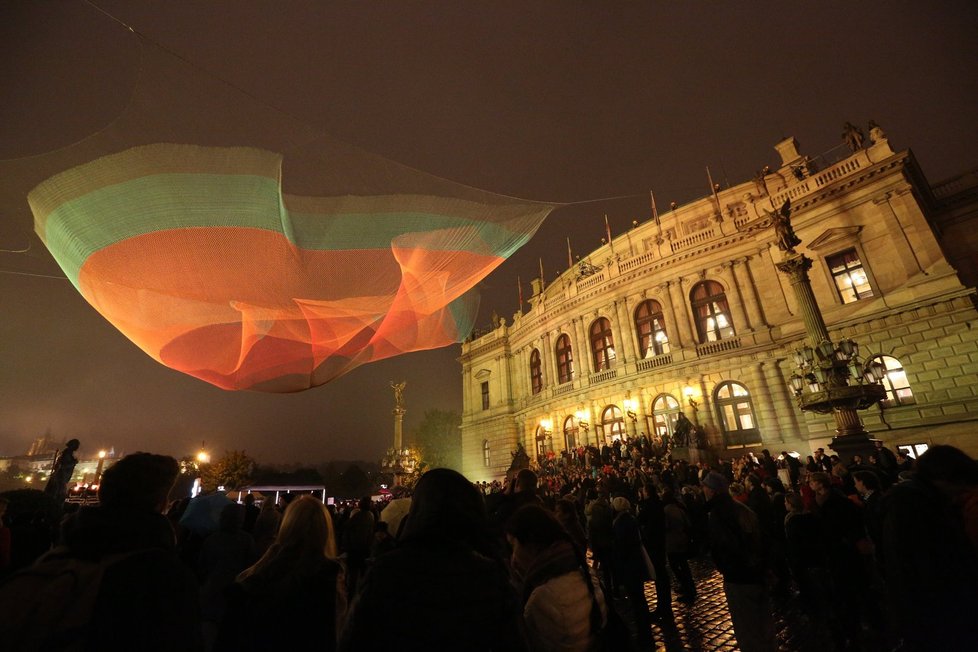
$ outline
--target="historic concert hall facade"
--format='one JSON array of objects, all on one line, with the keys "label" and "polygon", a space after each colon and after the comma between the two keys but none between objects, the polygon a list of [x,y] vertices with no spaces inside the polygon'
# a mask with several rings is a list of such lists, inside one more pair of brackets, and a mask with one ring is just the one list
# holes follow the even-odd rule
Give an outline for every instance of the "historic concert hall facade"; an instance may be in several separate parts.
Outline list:
[{"label": "historic concert hall facade", "polygon": [[886,400],[860,413],[868,432],[891,447],[948,442],[978,455],[978,315],[975,288],[978,278],[978,170],[929,186],[910,151],[894,151],[880,128],[872,124],[869,139],[830,165],[803,156],[792,137],[778,144],[782,167],[682,206],[674,206],[613,239],[548,284],[536,278],[528,311],[462,343],[463,395],[462,436],[464,474],[475,481],[503,476],[519,442],[532,457],[587,443],[601,443],[623,435],[670,434],[680,413],[703,427],[711,454],[728,457],[763,448],[808,452],[830,443],[836,427],[831,416],[799,411],[789,379],[796,368],[794,352],[805,343],[805,328],[787,278],[775,268],[781,257],[769,213],[791,200],[791,224],[803,243],[797,248],[815,262],[808,275],[833,341],[852,337],[863,361],[880,360],[885,366]]}]

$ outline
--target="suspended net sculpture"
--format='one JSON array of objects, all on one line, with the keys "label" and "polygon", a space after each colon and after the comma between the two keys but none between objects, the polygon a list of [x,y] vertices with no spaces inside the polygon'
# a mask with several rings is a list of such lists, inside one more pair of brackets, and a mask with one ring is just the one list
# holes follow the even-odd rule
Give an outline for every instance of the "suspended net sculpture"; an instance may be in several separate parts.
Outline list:
[{"label": "suspended net sculpture", "polygon": [[555,205],[515,200],[447,181],[335,141],[203,74],[162,50],[143,46],[140,79],[124,112],[106,128],[76,144],[34,158],[3,162],[0,169],[28,197],[36,232],[82,296],[115,327],[157,362],[225,389],[291,393],[326,383],[362,364],[409,352],[445,346],[465,339],[472,328],[478,306],[475,285],[531,237]]}]

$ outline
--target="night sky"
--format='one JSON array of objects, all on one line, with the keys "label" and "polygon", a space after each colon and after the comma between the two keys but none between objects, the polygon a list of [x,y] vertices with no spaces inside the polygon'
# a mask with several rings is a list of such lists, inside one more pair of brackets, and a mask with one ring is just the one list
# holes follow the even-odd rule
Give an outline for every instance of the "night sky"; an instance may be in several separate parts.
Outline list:
[{"label": "night sky", "polygon": [[[567,2],[165,2],[98,0],[98,7],[187,61],[318,131],[428,173],[494,192],[533,200],[571,203],[607,197],[625,198],[563,207],[553,213],[532,241],[483,281],[480,324],[494,310],[510,319],[517,307],[516,275],[522,278],[526,295],[541,256],[549,280],[566,266],[566,236],[581,255],[600,245],[606,212],[615,234],[649,215],[648,191],[654,189],[660,209],[707,194],[706,165],[718,183],[740,183],[765,165],[779,164],[773,145],[787,135],[797,137],[805,154],[816,155],[839,146],[843,122],[878,121],[896,149],[912,148],[931,183],[978,166],[978,14],[972,2],[671,3]],[[329,385],[290,395],[227,392],[161,366],[145,355],[85,303],[59,270],[34,233],[24,191],[0,175],[0,249],[30,251],[0,254],[0,455],[20,454],[41,434],[81,439],[83,455],[104,447],[185,455],[206,441],[209,450],[243,449],[264,462],[317,462],[330,459],[379,458],[392,439],[390,380],[406,380],[407,431],[417,425],[426,409],[461,410],[460,347],[411,354],[360,368]],[[140,65],[139,38],[88,3],[6,2],[0,10],[0,159],[22,158],[66,146],[106,126],[125,108]]]}]

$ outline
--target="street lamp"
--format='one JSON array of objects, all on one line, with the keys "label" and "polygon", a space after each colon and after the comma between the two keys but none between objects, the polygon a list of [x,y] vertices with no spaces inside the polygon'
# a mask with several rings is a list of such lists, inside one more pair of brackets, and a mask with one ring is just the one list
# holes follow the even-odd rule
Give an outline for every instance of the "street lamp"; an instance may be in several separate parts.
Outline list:
[{"label": "street lamp", "polygon": [[836,422],[836,434],[830,446],[841,455],[865,454],[872,450],[873,444],[857,412],[876,404],[885,397],[885,389],[880,383],[885,375],[885,367],[877,359],[865,365],[859,357],[859,344],[849,338],[832,342],[807,275],[813,263],[808,257],[795,251],[794,247],[802,243],[790,226],[790,203],[786,202],[777,213],[768,214],[777,236],[779,248],[784,252],[782,261],[776,265],[777,269],[788,277],[794,292],[807,335],[807,342],[791,355],[796,367],[788,382],[801,410],[823,414],[833,414]]},{"label": "street lamp", "polygon": [[625,408],[626,414],[633,422],[637,422],[637,415],[636,411],[637,407],[637,403],[634,399],[626,398],[623,403]]},{"label": "street lamp", "polygon": [[96,470],[95,475],[94,484],[99,486],[101,476],[103,471],[104,461],[107,454],[106,450],[100,450],[98,454],[98,461]]},{"label": "street lamp", "polygon": [[579,410],[575,412],[575,418],[579,428],[583,429],[584,433],[583,441],[586,445],[588,442],[589,420],[590,418],[588,410]]},{"label": "street lamp", "polygon": [[686,399],[688,403],[693,410],[696,410],[698,406],[698,402],[693,398],[696,394],[695,390],[690,386],[685,386],[683,389],[683,395]]}]

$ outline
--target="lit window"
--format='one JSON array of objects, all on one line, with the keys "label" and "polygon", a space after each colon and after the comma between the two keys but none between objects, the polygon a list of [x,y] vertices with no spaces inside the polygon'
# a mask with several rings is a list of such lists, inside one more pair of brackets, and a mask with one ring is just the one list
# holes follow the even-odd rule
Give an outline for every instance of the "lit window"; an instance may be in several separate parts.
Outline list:
[{"label": "lit window", "polygon": [[714,400],[724,438],[728,447],[741,447],[761,443],[761,438],[757,426],[750,395],[746,387],[738,382],[726,381],[716,387]]},{"label": "lit window", "polygon": [[553,446],[552,433],[541,425],[537,427],[536,435],[537,453],[538,459],[546,457],[548,453],[553,452]]},{"label": "lit window", "polygon": [[907,375],[900,361],[892,356],[880,355],[873,358],[882,362],[886,370],[882,382],[886,392],[886,398],[880,403],[885,407],[889,407],[912,404],[916,402],[909,384]]},{"label": "lit window", "polygon": [[850,303],[873,296],[873,291],[866,272],[854,248],[827,257],[826,261],[842,303]]},{"label": "lit window", "polygon": [[566,445],[567,450],[572,451],[577,448],[578,428],[578,423],[574,416],[568,416],[564,422],[563,428]]},{"label": "lit window", "polygon": [[543,387],[542,371],[541,358],[539,350],[535,349],[531,352],[530,363],[530,370],[532,394],[537,394],[541,392]]},{"label": "lit window", "polygon": [[563,334],[557,339],[555,352],[556,356],[558,377],[558,383],[561,384],[569,382],[573,379],[574,370],[572,349],[570,339],[566,334]]},{"label": "lit window", "polygon": [[482,450],[483,448],[483,458],[484,466],[488,467],[491,465],[491,461],[490,444],[488,440],[484,440]]},{"label": "lit window", "polygon": [[735,333],[729,314],[729,307],[722,287],[719,283],[712,281],[703,281],[694,286],[690,294],[691,306],[695,317],[698,334],[701,343],[711,342],[732,337]]},{"label": "lit window", "polygon": [[488,410],[490,405],[489,392],[489,382],[485,381],[481,383],[482,410]]},{"label": "lit window", "polygon": [[649,358],[658,355],[669,352],[669,345],[660,304],[653,300],[646,300],[639,305],[635,312],[635,324],[640,344],[640,350],[645,358]]},{"label": "lit window", "polygon": [[623,439],[626,435],[623,415],[620,409],[614,405],[607,406],[602,414],[602,421],[600,425],[603,435],[605,443],[609,444],[613,441]]},{"label": "lit window", "polygon": [[594,360],[594,367],[596,372],[604,371],[613,367],[616,356],[614,346],[614,342],[610,322],[607,318],[601,317],[593,323],[590,329],[590,338]]},{"label": "lit window", "polygon": [[675,425],[681,412],[681,407],[679,402],[672,396],[668,394],[661,394],[654,400],[652,405],[653,423],[654,434],[663,437],[670,436],[674,433]]}]

